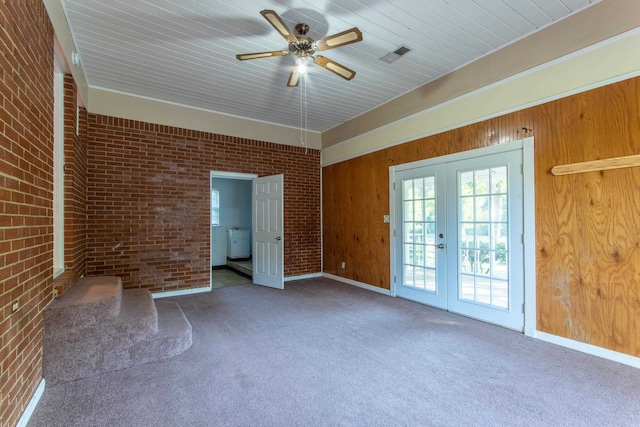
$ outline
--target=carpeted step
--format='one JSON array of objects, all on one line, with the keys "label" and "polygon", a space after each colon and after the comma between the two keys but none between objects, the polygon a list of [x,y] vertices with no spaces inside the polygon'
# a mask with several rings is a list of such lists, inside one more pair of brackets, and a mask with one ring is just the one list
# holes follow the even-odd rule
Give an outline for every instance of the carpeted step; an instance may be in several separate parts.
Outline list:
[{"label": "carpeted step", "polygon": [[45,378],[54,383],[59,379],[66,381],[93,375],[93,373],[104,361],[101,355],[111,348],[124,348],[151,337],[158,332],[158,317],[156,309],[151,293],[147,290],[132,289],[122,291],[121,304],[118,316],[114,319],[100,323],[82,327],[67,327],[59,321],[55,323],[56,329],[50,324],[45,325],[44,338],[43,367]]},{"label": "carpeted step", "polygon": [[121,304],[118,316],[108,321],[81,327],[68,327],[59,321],[54,324],[45,323],[45,340],[54,341],[58,340],[67,341],[73,340],[73,336],[85,337],[101,334],[123,340],[127,340],[133,343],[149,336],[157,332],[157,313],[151,293],[147,290],[141,289],[128,289],[122,291]]},{"label": "carpeted step", "polygon": [[122,307],[120,315],[114,321],[75,330],[68,333],[49,334],[45,328],[45,341],[43,364],[44,376],[48,384],[53,384],[75,380],[127,368],[139,364],[169,358],[181,353],[191,346],[191,326],[176,303],[168,301],[154,302],[148,290],[125,290],[122,294]]},{"label": "carpeted step", "polygon": [[122,291],[121,306],[118,316],[113,320],[82,327],[66,327],[62,324],[56,323],[57,328],[50,327],[47,323],[44,330],[44,338],[45,352],[52,355],[63,353],[83,354],[94,349],[98,349],[105,345],[119,345],[131,345],[137,342],[150,337],[157,332],[157,311],[151,293],[147,290],[131,289]]},{"label": "carpeted step", "polygon": [[122,285],[120,277],[110,276],[88,276],[77,280],[75,284],[60,298],[51,303],[45,311],[44,321],[47,329],[54,330],[85,327],[113,320],[119,315],[122,295]]},{"label": "carpeted step", "polygon": [[155,300],[156,308],[158,312],[158,333],[144,341],[138,343],[131,347],[129,351],[131,358],[139,363],[147,363],[170,358],[182,353],[191,347],[192,343],[192,327],[180,307],[176,302],[165,300]]}]

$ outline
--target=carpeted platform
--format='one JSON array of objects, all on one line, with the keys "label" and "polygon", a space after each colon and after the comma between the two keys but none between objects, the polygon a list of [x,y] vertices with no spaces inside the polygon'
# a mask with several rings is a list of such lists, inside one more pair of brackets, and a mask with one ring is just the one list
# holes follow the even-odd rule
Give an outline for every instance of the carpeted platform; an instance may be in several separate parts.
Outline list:
[{"label": "carpeted platform", "polygon": [[43,365],[43,375],[49,385],[80,379],[128,368],[132,366],[173,357],[189,348],[191,344],[191,326],[176,302],[162,301],[155,303],[149,291],[138,289],[123,290],[120,279],[112,276],[82,278],[71,287],[67,293],[47,307],[45,314]]},{"label": "carpeted platform", "polygon": [[208,293],[172,298],[181,306],[193,326],[194,342],[190,350],[170,359],[47,388],[28,426],[430,426],[637,426],[640,419],[640,370],[537,340],[512,331],[397,298],[392,298],[326,279],[320,278],[287,283],[283,291],[248,284],[221,288]]}]

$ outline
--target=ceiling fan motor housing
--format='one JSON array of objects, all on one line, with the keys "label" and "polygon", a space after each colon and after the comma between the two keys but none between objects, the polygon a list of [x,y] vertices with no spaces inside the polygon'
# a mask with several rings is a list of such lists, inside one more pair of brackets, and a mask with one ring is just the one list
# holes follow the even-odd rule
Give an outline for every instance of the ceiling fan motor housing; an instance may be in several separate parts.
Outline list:
[{"label": "ceiling fan motor housing", "polygon": [[309,26],[307,24],[303,23],[298,23],[295,27],[296,32],[301,36],[305,36],[309,30]]},{"label": "ceiling fan motor housing", "polygon": [[309,29],[308,24],[300,23],[296,25],[295,29],[299,36],[297,37],[298,41],[289,44],[289,51],[296,54],[297,56],[304,57],[313,55],[317,50],[312,39],[306,36]]}]

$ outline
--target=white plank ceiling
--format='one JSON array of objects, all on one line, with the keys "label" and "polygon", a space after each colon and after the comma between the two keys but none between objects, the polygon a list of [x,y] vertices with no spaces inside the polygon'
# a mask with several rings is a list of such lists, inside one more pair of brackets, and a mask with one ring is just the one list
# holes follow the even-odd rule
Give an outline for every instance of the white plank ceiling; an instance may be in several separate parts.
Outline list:
[{"label": "white plank ceiling", "polygon": [[[307,129],[323,132],[557,21],[594,4],[600,0],[279,0],[61,0],[89,86],[165,101],[296,128],[301,126],[301,96],[306,85],[307,113]],[[309,36],[314,40],[357,26],[363,33],[364,41],[327,51],[321,54],[356,71],[355,79],[347,81],[313,64],[309,68],[307,83],[293,89],[285,86],[295,56],[287,56],[238,61],[235,54],[287,49],[287,43],[259,13],[262,9],[271,9],[277,12],[292,31],[296,23],[303,22],[310,26]],[[391,65],[378,59],[402,46],[412,50]]]}]

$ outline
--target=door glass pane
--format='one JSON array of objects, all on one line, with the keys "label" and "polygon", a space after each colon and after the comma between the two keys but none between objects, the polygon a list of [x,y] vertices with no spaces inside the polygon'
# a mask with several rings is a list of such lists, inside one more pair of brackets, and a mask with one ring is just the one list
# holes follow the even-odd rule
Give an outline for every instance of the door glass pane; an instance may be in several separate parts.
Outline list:
[{"label": "door glass pane", "polygon": [[428,223],[424,225],[426,226],[425,230],[425,239],[424,243],[429,243],[427,244],[435,245],[436,236],[435,227],[435,223],[431,222]]},{"label": "door glass pane", "polygon": [[490,219],[489,214],[490,216],[489,203],[489,197],[483,196],[477,196],[474,198],[475,204],[475,221],[487,221]]},{"label": "door glass pane", "polygon": [[461,223],[461,233],[460,246],[463,248],[475,248],[475,228],[472,223]]},{"label": "door glass pane", "polygon": [[493,244],[492,249],[499,250],[507,250],[508,234],[507,223],[494,223],[490,226],[492,226],[492,242]]},{"label": "door glass pane", "polygon": [[471,249],[461,249],[460,254],[460,269],[462,273],[473,273],[475,270],[475,250]]},{"label": "door glass pane", "polygon": [[491,187],[490,184],[490,170],[488,169],[479,170],[473,171],[475,184],[474,187],[474,194],[475,196],[479,195],[483,195],[490,194]]},{"label": "door glass pane", "polygon": [[475,281],[473,275],[466,274],[462,274],[461,277],[460,298],[464,300],[471,301],[475,301]]},{"label": "door glass pane", "polygon": [[507,166],[501,166],[458,173],[458,204],[459,214],[458,231],[460,244],[458,249],[459,271],[460,278],[458,296],[460,300],[505,310],[509,308],[509,302],[508,228]]},{"label": "door glass pane", "polygon": [[412,198],[415,200],[422,200],[424,196],[423,197],[424,191],[424,179],[419,178],[414,180],[413,187],[414,192]]},{"label": "door glass pane", "polygon": [[403,204],[404,208],[403,210],[403,214],[404,218],[408,221],[413,221],[414,215],[414,202],[412,201],[404,201]]},{"label": "door glass pane", "polygon": [[474,196],[474,175],[472,171],[470,172],[464,172],[460,174],[460,196]]},{"label": "door glass pane", "polygon": [[404,269],[404,282],[405,286],[414,287],[415,287],[414,280],[414,267],[411,265],[405,264]]},{"label": "door glass pane", "polygon": [[409,265],[413,266],[415,263],[413,259],[413,255],[414,253],[413,248],[413,244],[407,243],[406,243],[402,246],[404,246],[404,255],[405,265]]},{"label": "door glass pane", "polygon": [[415,279],[414,282],[414,286],[416,289],[420,289],[424,290],[425,288],[425,268],[415,267],[414,270],[414,275]]},{"label": "door glass pane", "polygon": [[463,221],[473,222],[475,217],[474,198],[472,197],[461,197],[460,201],[461,205],[461,216],[463,219]]},{"label": "door glass pane", "polygon": [[403,181],[403,190],[404,200],[412,200],[413,198],[413,186],[414,180],[405,180],[407,181]]},{"label": "door glass pane", "polygon": [[414,210],[414,221],[419,222],[423,222],[425,217],[424,204],[424,200],[416,200],[413,202]]},{"label": "door glass pane", "polygon": [[436,287],[436,272],[435,268],[428,268],[424,270],[426,275],[425,280],[425,289],[430,292],[435,293],[437,288]]},{"label": "door glass pane", "polygon": [[435,188],[435,176],[429,176],[404,180],[402,185],[403,191],[403,263],[404,279],[401,284],[402,286],[429,292],[436,292],[435,274],[436,264],[436,235],[435,231],[436,211]]},{"label": "door glass pane", "polygon": [[490,305],[491,303],[491,281],[488,277],[476,276],[475,281],[476,301],[483,304]]},{"label": "door glass pane", "polygon": [[506,194],[502,195],[495,195],[491,197],[492,208],[491,211],[492,221],[499,222],[506,222],[507,218],[507,195]]},{"label": "door glass pane", "polygon": [[492,266],[492,270],[494,278],[508,279],[507,259],[507,255],[506,251],[493,251],[492,255],[493,257],[492,261],[493,265]]}]

